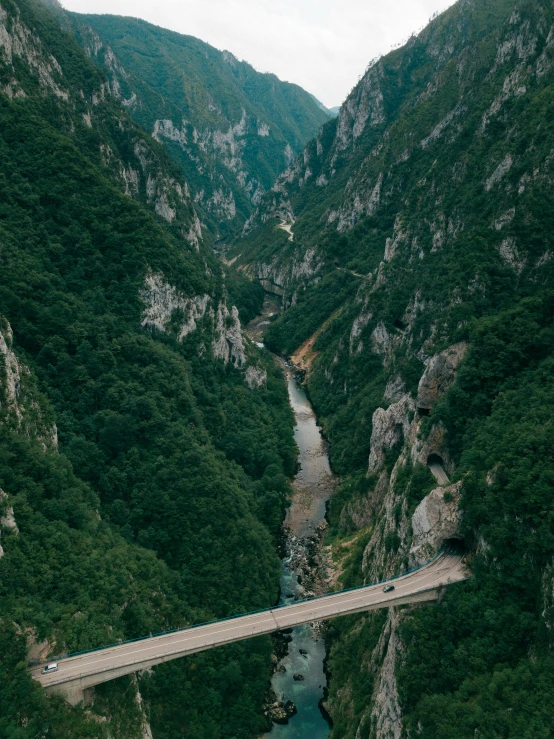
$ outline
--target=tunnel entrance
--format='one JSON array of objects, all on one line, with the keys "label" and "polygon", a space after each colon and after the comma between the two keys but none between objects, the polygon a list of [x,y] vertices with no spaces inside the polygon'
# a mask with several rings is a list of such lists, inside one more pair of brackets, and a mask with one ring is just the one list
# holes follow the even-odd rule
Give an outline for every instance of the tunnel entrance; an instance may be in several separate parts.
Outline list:
[{"label": "tunnel entrance", "polygon": [[436,453],[431,453],[427,459],[427,466],[437,481],[441,486],[448,485],[450,481],[444,469],[444,463],[442,457]]},{"label": "tunnel entrance", "polygon": [[430,414],[430,409],[428,408],[418,407],[417,411],[420,416],[429,416]]},{"label": "tunnel entrance", "polygon": [[461,555],[465,553],[467,548],[464,543],[463,539],[454,537],[444,540],[442,549],[443,548],[446,553],[454,555]]},{"label": "tunnel entrance", "polygon": [[430,466],[434,464],[441,465],[439,466],[444,467],[444,462],[441,456],[435,453],[432,453],[428,456],[427,461],[427,465]]}]

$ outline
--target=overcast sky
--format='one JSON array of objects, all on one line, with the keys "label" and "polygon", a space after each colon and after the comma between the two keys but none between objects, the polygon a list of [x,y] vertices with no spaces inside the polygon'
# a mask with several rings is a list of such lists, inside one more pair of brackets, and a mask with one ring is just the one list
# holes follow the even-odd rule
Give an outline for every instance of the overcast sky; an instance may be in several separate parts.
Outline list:
[{"label": "overcast sky", "polygon": [[66,9],[84,13],[108,13],[138,17],[160,26],[197,37],[220,49],[226,49],[252,64],[258,71],[275,73],[282,79],[299,84],[330,107],[340,104],[363,72],[371,59],[390,50],[392,46],[407,39],[411,33],[420,29],[435,11],[441,11],[453,4],[453,0],[61,0]]}]

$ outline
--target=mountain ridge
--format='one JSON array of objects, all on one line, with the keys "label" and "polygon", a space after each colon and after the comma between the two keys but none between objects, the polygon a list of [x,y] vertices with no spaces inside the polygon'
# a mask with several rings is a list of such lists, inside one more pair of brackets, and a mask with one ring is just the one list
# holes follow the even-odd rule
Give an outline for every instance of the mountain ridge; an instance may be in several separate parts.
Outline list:
[{"label": "mountain ridge", "polygon": [[[300,359],[310,397],[330,445],[331,465],[344,481],[330,503],[330,540],[343,587],[392,575],[452,537],[464,542],[471,556],[474,579],[448,593],[439,608],[333,623],[330,630],[330,695],[325,707],[333,719],[332,737],[398,737],[415,734],[432,739],[464,739],[473,735],[516,737],[526,734],[526,716],[533,716],[529,737],[552,730],[545,708],[554,694],[551,648],[552,502],[547,481],[552,473],[551,432],[542,425],[552,412],[553,260],[552,239],[554,17],[550,3],[539,1],[461,0],[404,45],[374,62],[343,104],[338,118],[326,124],[278,180],[230,246],[226,257],[282,299],[283,315],[266,330],[265,341],[272,350]],[[529,670],[540,685],[538,697],[530,687]],[[540,449],[540,473],[532,448]]]},{"label": "mountain ridge", "polygon": [[115,95],[120,96],[133,118],[165,146],[192,186],[194,199],[212,233],[229,234],[244,222],[263,193],[309,138],[329,116],[314,100],[312,96],[297,85],[282,81],[270,73],[259,73],[249,64],[196,38],[158,27],[136,18],[116,16],[89,16],[67,13],[64,20],[90,58],[107,72]]}]

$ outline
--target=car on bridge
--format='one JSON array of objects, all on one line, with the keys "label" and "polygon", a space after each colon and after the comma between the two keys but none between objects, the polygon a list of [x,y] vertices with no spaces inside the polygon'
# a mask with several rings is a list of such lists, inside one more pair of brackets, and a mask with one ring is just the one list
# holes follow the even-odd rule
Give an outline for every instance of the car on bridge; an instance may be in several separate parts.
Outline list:
[{"label": "car on bridge", "polygon": [[394,590],[395,588],[395,586],[391,584],[389,584],[382,588],[384,593],[388,593]]},{"label": "car on bridge", "polygon": [[58,670],[58,664],[59,663],[55,662],[49,664],[44,667],[41,671],[42,674],[48,674],[50,673]]}]

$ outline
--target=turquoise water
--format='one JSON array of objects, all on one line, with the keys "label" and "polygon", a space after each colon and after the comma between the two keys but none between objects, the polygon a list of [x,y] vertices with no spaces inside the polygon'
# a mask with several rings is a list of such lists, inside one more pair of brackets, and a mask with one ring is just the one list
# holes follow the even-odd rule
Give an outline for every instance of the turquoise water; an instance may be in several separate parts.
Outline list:
[{"label": "turquoise water", "polygon": [[[282,561],[281,592],[281,604],[288,604],[307,595],[298,580],[297,565],[306,540],[324,519],[326,502],[329,496],[329,481],[331,476],[327,454],[313,411],[303,390],[289,373],[288,382],[289,398],[296,418],[295,439],[299,449],[300,470],[294,481],[295,491],[301,495],[298,499],[296,495],[285,522],[289,534],[287,544],[287,555]],[[286,725],[274,724],[270,732],[264,736],[279,739],[324,739],[328,736],[330,729],[319,708],[319,701],[323,698],[326,679],[324,671],[325,645],[317,625],[306,624],[293,629],[288,653],[278,665],[285,668],[285,672],[276,672],[272,679],[272,686],[279,700],[283,701],[292,700],[297,708],[297,712]],[[301,674],[304,679],[298,682],[293,679],[294,674]]]}]

